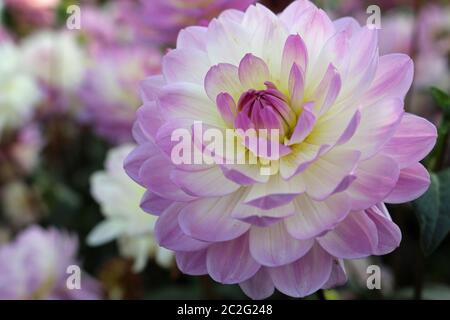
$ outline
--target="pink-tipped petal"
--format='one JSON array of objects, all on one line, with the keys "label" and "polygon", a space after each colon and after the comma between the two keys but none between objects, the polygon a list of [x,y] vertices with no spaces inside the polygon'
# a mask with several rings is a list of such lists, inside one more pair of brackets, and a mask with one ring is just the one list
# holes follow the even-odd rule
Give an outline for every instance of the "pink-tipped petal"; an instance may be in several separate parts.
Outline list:
[{"label": "pink-tipped petal", "polygon": [[151,157],[143,163],[139,171],[139,180],[146,188],[160,197],[175,201],[190,201],[196,198],[186,194],[170,179],[171,173],[174,168],[171,164],[171,160],[164,155],[161,151],[155,150]]},{"label": "pink-tipped petal", "polygon": [[346,219],[341,222],[334,230],[330,231],[325,235],[319,238],[318,241],[323,248],[332,255],[339,258],[348,259],[354,259],[366,257],[374,253],[376,250],[378,243],[378,237],[376,225],[374,223],[367,215],[364,211],[356,211],[349,214]]},{"label": "pink-tipped petal", "polygon": [[345,144],[350,148],[356,148],[362,152],[361,159],[363,160],[369,158],[375,154],[392,138],[399,126],[404,114],[403,105],[403,101],[397,98],[384,100],[374,105],[363,107],[361,110],[361,117],[360,124],[357,130],[350,140]]},{"label": "pink-tipped petal", "polygon": [[[169,157],[173,160],[173,155],[180,156],[182,155],[176,153],[177,151],[176,145],[185,145],[183,144],[189,142],[193,139],[190,134],[192,124],[192,120],[188,119],[173,119],[168,121],[167,121],[162,125],[158,129],[155,136],[155,141],[159,148]],[[190,161],[185,164],[192,164],[192,154],[189,154],[189,157],[186,156]],[[185,156],[184,153],[189,151],[183,149],[183,156]]]},{"label": "pink-tipped petal", "polygon": [[240,236],[248,230],[250,225],[241,221],[232,218],[231,214],[234,208],[241,199],[241,194],[238,192],[230,195],[218,198],[207,198],[194,201],[186,205],[182,210],[178,218],[180,226],[184,233],[189,236],[200,240],[214,242],[230,240]]},{"label": "pink-tipped petal", "polygon": [[291,107],[297,115],[301,112],[303,104],[304,93],[305,79],[305,75],[303,71],[297,66],[298,65],[294,63],[289,73],[289,77],[288,88],[290,94],[291,100]]},{"label": "pink-tipped petal", "polygon": [[303,297],[311,294],[321,288],[326,283],[330,276],[332,268],[332,257],[319,246],[316,243],[313,248],[305,256],[293,263],[286,265],[269,269],[271,277],[276,288],[283,293],[293,297]]},{"label": "pink-tipped petal", "polygon": [[343,185],[342,183],[347,181],[348,177],[351,176],[352,172],[355,168],[359,160],[361,155],[359,151],[334,148],[318,159],[305,170],[300,175],[306,187],[306,193],[312,198],[316,200],[324,200],[335,192],[342,191]]},{"label": "pink-tipped petal", "polygon": [[231,95],[227,93],[220,93],[217,97],[216,101],[218,109],[222,117],[222,118],[229,127],[233,127],[234,122],[236,114],[236,105]]},{"label": "pink-tipped petal", "polygon": [[253,258],[250,253],[249,246],[248,234],[245,234],[236,239],[211,245],[208,249],[207,256],[207,267],[209,275],[216,281],[225,284],[233,284],[243,282],[254,276],[261,266]]},{"label": "pink-tipped petal", "polygon": [[250,51],[249,46],[251,39],[250,35],[241,24],[228,20],[227,21],[223,20],[213,19],[208,26],[206,40],[207,38],[206,48],[211,64],[227,63],[235,65],[238,65],[243,56]]},{"label": "pink-tipped petal", "polygon": [[288,88],[288,84],[286,80],[286,75],[290,74],[292,68],[294,64],[301,70],[304,72],[306,71],[308,56],[307,49],[302,39],[299,35],[290,35],[287,39],[284,47],[281,65],[281,69],[280,78],[283,79],[281,84],[282,88]]},{"label": "pink-tipped petal", "polygon": [[128,155],[124,162],[124,167],[128,175],[135,181],[140,184],[142,184],[139,178],[139,172],[144,162],[149,159],[154,152],[158,152],[157,147],[151,142],[147,142],[149,143],[139,145]]},{"label": "pink-tipped petal", "polygon": [[352,138],[358,130],[361,120],[361,111],[357,108],[348,108],[337,113],[328,114],[320,118],[317,122],[312,132],[308,137],[307,141],[312,144],[321,145],[326,144],[332,147],[336,145],[344,144]]},{"label": "pink-tipped petal", "polygon": [[331,273],[329,278],[322,288],[323,289],[329,289],[345,284],[347,281],[347,275],[345,269],[344,263],[342,259],[336,259],[338,260],[333,260],[333,264]]},{"label": "pink-tipped petal", "polygon": [[324,201],[315,201],[304,195],[300,195],[294,200],[295,210],[296,210],[294,215],[284,220],[285,225],[290,235],[297,239],[310,239],[320,235],[326,231],[330,230],[344,219],[350,211],[351,205],[349,197],[342,193],[333,195]]},{"label": "pink-tipped petal", "polygon": [[214,102],[209,99],[204,90],[203,86],[190,83],[175,83],[165,86],[164,88],[159,96],[159,101],[164,118],[165,117],[169,119],[189,119],[193,121],[201,121],[207,124],[216,125],[220,127],[224,124]]},{"label": "pink-tipped petal", "polygon": [[139,123],[136,121],[133,125],[132,130],[132,134],[134,141],[138,144],[143,144],[149,141],[152,141],[152,137],[151,137],[144,133]]},{"label": "pink-tipped petal", "polygon": [[233,182],[225,177],[219,166],[213,166],[204,170],[189,172],[178,169],[173,170],[171,174],[171,179],[184,191],[188,194],[197,197],[215,197],[228,195],[236,191],[240,188],[240,185]]},{"label": "pink-tipped petal", "polygon": [[339,103],[345,100],[346,104],[351,104],[358,100],[362,97],[371,84],[377,72],[379,56],[378,51],[378,33],[376,29],[370,29],[366,26],[359,28],[350,39],[347,58],[348,65],[345,68],[347,73],[342,78],[344,85],[338,99]]},{"label": "pink-tipped petal", "polygon": [[293,132],[290,138],[287,143],[289,145],[300,143],[310,134],[313,129],[316,122],[316,117],[314,113],[313,114],[314,103],[306,103],[304,106]]},{"label": "pink-tipped petal", "polygon": [[396,162],[389,157],[381,155],[377,155],[369,159],[361,162],[358,166],[355,172],[356,179],[349,187],[346,192],[350,197],[352,201],[352,210],[362,210],[370,207],[375,204],[384,200],[386,196],[390,193],[396,184],[399,177],[400,171]]},{"label": "pink-tipped petal", "polygon": [[169,52],[164,56],[162,66],[164,77],[168,83],[183,82],[190,82],[198,84],[203,84],[203,80],[209,69],[210,63],[207,53],[196,49],[176,49]]},{"label": "pink-tipped petal", "polygon": [[274,267],[285,265],[297,260],[307,253],[310,250],[314,243],[314,239],[306,240],[298,240],[292,237],[287,231],[283,222],[280,222],[267,227],[259,227],[253,226],[250,230],[249,242],[250,246],[250,251],[254,259],[263,266]]},{"label": "pink-tipped petal", "polygon": [[280,160],[280,173],[283,179],[289,179],[301,172],[305,170],[321,156],[327,152],[331,147],[328,145],[319,145],[311,144],[304,142],[297,145],[292,146],[292,152],[288,155],[284,157]]},{"label": "pink-tipped petal", "polygon": [[407,167],[421,160],[431,151],[435,144],[437,136],[437,131],[435,126],[427,120],[409,113],[405,113],[397,130],[394,135],[382,148],[381,152],[396,160],[401,169]]},{"label": "pink-tipped petal", "polygon": [[391,219],[388,212],[386,216],[382,211],[375,206],[365,211],[369,217],[374,223],[377,229],[378,239],[378,244],[374,253],[376,255],[383,255],[387,254],[391,252],[399,246],[402,238],[401,232],[399,228]]},{"label": "pink-tipped petal", "polygon": [[411,86],[414,72],[413,63],[409,56],[402,54],[391,54],[380,57],[379,64],[373,83],[371,85],[370,89],[365,95],[363,99],[368,105],[376,102],[382,99],[393,98],[398,98],[403,100]]},{"label": "pink-tipped petal", "polygon": [[416,163],[408,167],[401,169],[398,181],[391,193],[387,197],[383,202],[390,203],[402,203],[411,201],[416,199],[426,192],[430,184],[430,176],[427,170],[421,163]]},{"label": "pink-tipped petal", "polygon": [[172,200],[169,200],[161,197],[147,190],[141,200],[140,207],[146,212],[158,216],[162,214],[173,202]]},{"label": "pink-tipped petal", "polygon": [[347,33],[351,36],[361,28],[360,25],[357,20],[351,17],[344,17],[333,21],[333,23],[337,32],[342,32],[342,31]]},{"label": "pink-tipped petal", "polygon": [[274,286],[269,273],[268,274],[267,268],[261,267],[255,275],[249,279],[239,284],[244,293],[252,299],[256,300],[260,300],[265,299],[271,296],[274,292],[275,287]]},{"label": "pink-tipped petal", "polygon": [[234,182],[244,186],[253,184],[258,183],[264,183],[269,180],[270,176],[261,174],[261,167],[257,164],[228,164],[222,166],[222,170],[227,178]]},{"label": "pink-tipped petal", "polygon": [[157,75],[155,76],[151,76],[141,81],[140,86],[140,94],[141,98],[145,104],[150,102],[154,102],[162,91],[162,90],[167,83],[163,75]]},{"label": "pink-tipped petal", "polygon": [[175,256],[177,265],[182,272],[186,274],[195,276],[207,274],[208,273],[206,265],[206,258],[207,250],[201,250],[194,252],[176,252]]},{"label": "pink-tipped petal", "polygon": [[195,251],[203,249],[207,247],[208,243],[194,239],[183,233],[178,224],[178,218],[180,211],[185,205],[174,203],[166,209],[158,219],[155,225],[155,237],[160,245],[170,250],[179,251]]},{"label": "pink-tipped petal", "polygon": [[177,48],[196,49],[202,51],[206,51],[206,40],[207,28],[200,26],[192,26],[184,29],[179,32],[177,40]]},{"label": "pink-tipped petal", "polygon": [[280,14],[280,20],[284,22],[287,26],[293,26],[307,10],[311,9],[315,9],[317,8],[312,2],[305,0],[301,0],[299,1],[295,1],[290,4]]},{"label": "pink-tipped petal", "polygon": [[265,210],[272,209],[287,204],[298,195],[305,191],[305,186],[299,178],[295,177],[288,181],[282,179],[280,175],[272,175],[268,182],[263,184],[255,184],[250,187],[250,191],[244,199],[244,203]]},{"label": "pink-tipped petal", "polygon": [[323,78],[314,92],[310,100],[313,100],[315,104],[315,112],[317,115],[321,115],[327,111],[333,104],[338,96],[342,85],[340,76],[336,68],[331,64],[330,64]]},{"label": "pink-tipped petal", "polygon": [[271,209],[265,210],[249,205],[243,203],[239,203],[235,208],[232,213],[232,217],[258,226],[267,226],[277,222],[278,221],[290,216],[295,213],[295,208],[293,204],[289,203],[283,206]]},{"label": "pink-tipped petal", "polygon": [[239,78],[242,84],[245,89],[264,89],[264,83],[270,79],[270,74],[269,69],[265,62],[261,59],[251,54],[246,54],[239,64]]},{"label": "pink-tipped petal", "polygon": [[217,65],[210,68],[206,75],[204,82],[205,89],[210,99],[215,103],[219,94],[223,93],[227,93],[231,95],[234,99],[238,99],[243,90],[242,86],[240,82],[238,73],[238,69],[235,65],[221,63]]},{"label": "pink-tipped petal", "polygon": [[309,62],[308,73],[314,72],[314,67],[321,50],[329,38],[334,35],[335,31],[333,24],[327,15],[323,10],[312,7],[305,10],[303,14],[301,14],[301,18],[297,19],[293,24],[288,26],[290,33],[299,34],[305,43],[308,50],[308,58]]},{"label": "pink-tipped petal", "polygon": [[155,102],[146,102],[143,106],[139,108],[136,114],[137,118],[137,122],[144,135],[146,136],[148,140],[152,140],[156,136],[156,132],[163,123],[159,110]]}]

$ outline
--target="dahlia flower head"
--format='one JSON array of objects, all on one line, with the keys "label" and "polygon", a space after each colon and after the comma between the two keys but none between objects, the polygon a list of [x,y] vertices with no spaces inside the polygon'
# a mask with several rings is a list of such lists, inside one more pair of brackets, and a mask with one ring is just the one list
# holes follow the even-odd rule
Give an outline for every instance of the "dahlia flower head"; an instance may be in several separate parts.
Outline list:
[{"label": "dahlia flower head", "polygon": [[78,244],[76,237],[55,229],[44,229],[35,225],[23,230],[13,242],[0,246],[0,299],[7,299],[80,299],[98,299],[101,292],[99,284],[82,270],[80,289],[69,289],[67,285],[67,278],[71,275],[67,273],[68,266],[79,265],[76,259]]},{"label": "dahlia flower head", "polygon": [[137,110],[140,104],[139,95],[139,83],[147,75],[160,73],[161,53],[154,48],[140,47],[118,47],[112,48],[108,47],[94,54],[92,58],[92,65],[86,73],[83,83],[80,87],[80,97],[85,109],[83,113],[86,121],[92,124],[95,131],[101,136],[116,144],[133,142],[131,131]]},{"label": "dahlia flower head", "polygon": [[123,169],[123,161],[135,146],[130,144],[126,144],[110,150],[108,154],[105,166],[105,171],[95,173],[91,179],[91,191],[94,198],[101,206],[101,210],[106,218],[92,230],[87,239],[88,244],[92,246],[98,246],[114,240],[118,241],[120,253],[123,257],[134,259],[133,271],[139,272],[144,269],[149,257],[155,257],[156,262],[163,267],[170,267],[173,263],[173,253],[166,249],[159,247],[154,237],[154,228],[156,217],[145,213],[139,206],[140,200],[145,192],[145,189],[130,180]]},{"label": "dahlia flower head", "polygon": [[155,0],[151,1],[141,0],[136,0],[132,1],[126,0],[122,0],[119,5],[122,9],[122,19],[134,28],[137,36],[141,39],[160,42],[163,44],[172,44],[176,40],[178,32],[183,28],[188,26],[206,24],[214,17],[224,10],[229,9],[234,9],[243,10],[257,0],[162,0]]},{"label": "dahlia flower head", "polygon": [[[403,101],[413,79],[413,61],[404,54],[378,55],[377,32],[347,17],[332,22],[326,13],[307,0],[294,2],[279,15],[258,4],[242,12],[234,10],[224,12],[206,27],[190,27],[180,31],[176,48],[164,56],[162,75],[148,78],[142,85],[143,106],[139,109],[133,132],[138,145],[123,163],[130,177],[147,189],[141,203],[143,210],[159,216],[155,226],[155,234],[160,245],[175,252],[178,267],[182,272],[192,275],[209,274],[215,281],[226,284],[239,284],[247,295],[255,299],[268,298],[276,289],[292,297],[308,296],[321,288],[329,288],[346,282],[343,260],[387,254],[400,245],[401,232],[390,216],[384,203],[402,203],[419,197],[429,186],[429,173],[419,162],[432,149],[436,139],[436,128],[426,120],[405,112]],[[237,142],[232,152],[237,156],[255,160],[240,164],[219,161],[223,154],[191,134],[195,150],[201,150],[206,160],[200,164],[172,161],[180,143],[172,134],[181,128],[193,133],[199,121],[203,127],[232,132]],[[262,129],[277,129],[280,133],[279,140],[272,139],[274,153],[261,152],[240,133],[251,128],[258,129],[256,139],[268,141]]]}]

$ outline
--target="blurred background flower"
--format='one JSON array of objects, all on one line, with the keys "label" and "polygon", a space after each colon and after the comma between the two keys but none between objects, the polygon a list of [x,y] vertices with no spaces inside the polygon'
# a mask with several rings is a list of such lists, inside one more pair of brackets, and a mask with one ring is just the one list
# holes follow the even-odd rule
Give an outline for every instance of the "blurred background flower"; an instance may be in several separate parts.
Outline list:
[{"label": "blurred background flower", "polygon": [[98,283],[88,275],[84,273],[81,274],[81,289],[70,289],[67,285],[67,270],[69,266],[78,265],[76,258],[78,243],[76,236],[53,229],[46,230],[36,226],[32,226],[19,234],[15,240],[9,244],[0,246],[0,299],[99,299],[101,292]]},{"label": "blurred background flower", "polygon": [[251,4],[256,2],[256,0],[191,0],[187,1],[179,0],[155,0],[151,1],[139,0],[119,0],[121,4],[122,20],[126,23],[131,25],[135,30],[137,37],[142,41],[156,42],[162,45],[174,45],[179,31],[186,27],[196,25],[206,25],[213,18],[217,16],[224,10],[229,9],[245,10]]},{"label": "blurred background flower", "polygon": [[81,102],[85,108],[84,120],[92,124],[92,126],[99,134],[114,143],[132,142],[131,130],[135,117],[136,111],[140,104],[139,93],[139,83],[149,74],[155,74],[159,72],[161,63],[161,54],[157,49],[133,46],[119,46],[114,48],[107,47],[103,50],[97,52],[92,56],[91,67],[86,71],[84,83],[80,86],[80,94]]},{"label": "blurred background flower", "polygon": [[0,40],[0,132],[0,136],[7,130],[18,128],[30,120],[34,110],[42,96],[37,83],[31,72],[23,63],[21,56],[21,49],[11,41],[7,40]]},{"label": "blurred background flower", "polygon": [[102,212],[106,218],[92,230],[87,239],[89,245],[95,246],[103,244],[112,240],[118,240],[120,253],[125,257],[134,259],[133,271],[138,272],[143,270],[149,257],[154,257],[159,264],[164,267],[170,267],[173,261],[173,253],[158,246],[154,237],[154,226],[156,221],[155,217],[144,212],[139,205],[145,192],[143,188],[128,178],[123,168],[123,163],[126,157],[135,146],[126,144],[109,151],[105,165],[105,171],[95,173],[91,179],[91,188],[94,199],[100,203]]}]

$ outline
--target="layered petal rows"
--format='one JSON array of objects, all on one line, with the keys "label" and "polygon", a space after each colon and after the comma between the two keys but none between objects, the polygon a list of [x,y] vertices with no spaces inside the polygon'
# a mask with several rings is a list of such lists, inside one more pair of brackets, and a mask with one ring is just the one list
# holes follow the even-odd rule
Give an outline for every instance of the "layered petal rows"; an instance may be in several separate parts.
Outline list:
[{"label": "layered petal rows", "polygon": [[[133,132],[138,145],[125,161],[125,168],[131,178],[147,189],[142,204],[143,209],[159,216],[154,230],[160,245],[175,252],[179,270],[192,275],[208,274],[216,281],[227,284],[239,284],[245,293],[255,299],[267,298],[277,289],[288,296],[301,297],[346,281],[343,260],[386,254],[394,250],[400,243],[401,233],[391,218],[384,203],[398,203],[412,200],[424,193],[429,184],[429,175],[420,162],[434,146],[437,129],[428,121],[405,112],[403,102],[413,78],[413,63],[408,56],[401,54],[379,55],[377,32],[348,18],[332,21],[325,12],[305,0],[298,0],[277,16],[262,5],[251,6],[244,12],[226,11],[206,27],[188,27],[179,33],[177,47],[164,57],[162,75],[148,78],[142,85],[143,106],[139,109]],[[233,158],[255,160],[244,163],[217,160],[230,160],[225,154],[211,153],[207,145],[196,140],[195,132],[198,121],[205,127],[229,133],[237,145],[232,152]],[[172,134],[178,129],[194,132],[193,147],[208,154],[208,161],[190,163],[173,161],[173,151],[177,147]],[[256,142],[270,142],[271,148],[266,154],[250,143],[242,133],[250,129],[256,130]],[[279,133],[277,139],[260,133],[271,128]]]}]

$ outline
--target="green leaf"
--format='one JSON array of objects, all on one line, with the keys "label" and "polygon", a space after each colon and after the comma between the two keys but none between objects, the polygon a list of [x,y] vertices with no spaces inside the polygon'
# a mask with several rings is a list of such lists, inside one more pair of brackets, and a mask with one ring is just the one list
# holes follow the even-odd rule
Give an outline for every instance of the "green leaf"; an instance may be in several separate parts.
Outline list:
[{"label": "green leaf", "polygon": [[432,87],[431,89],[431,93],[434,99],[438,105],[440,107],[447,113],[449,113],[450,111],[450,98],[449,94],[446,93],[440,89],[435,87]]},{"label": "green leaf", "polygon": [[450,168],[437,174],[431,173],[431,185],[427,192],[413,203],[417,217],[419,221],[421,236],[421,243],[423,250],[426,255],[430,255],[439,245],[444,239],[450,230]]}]

